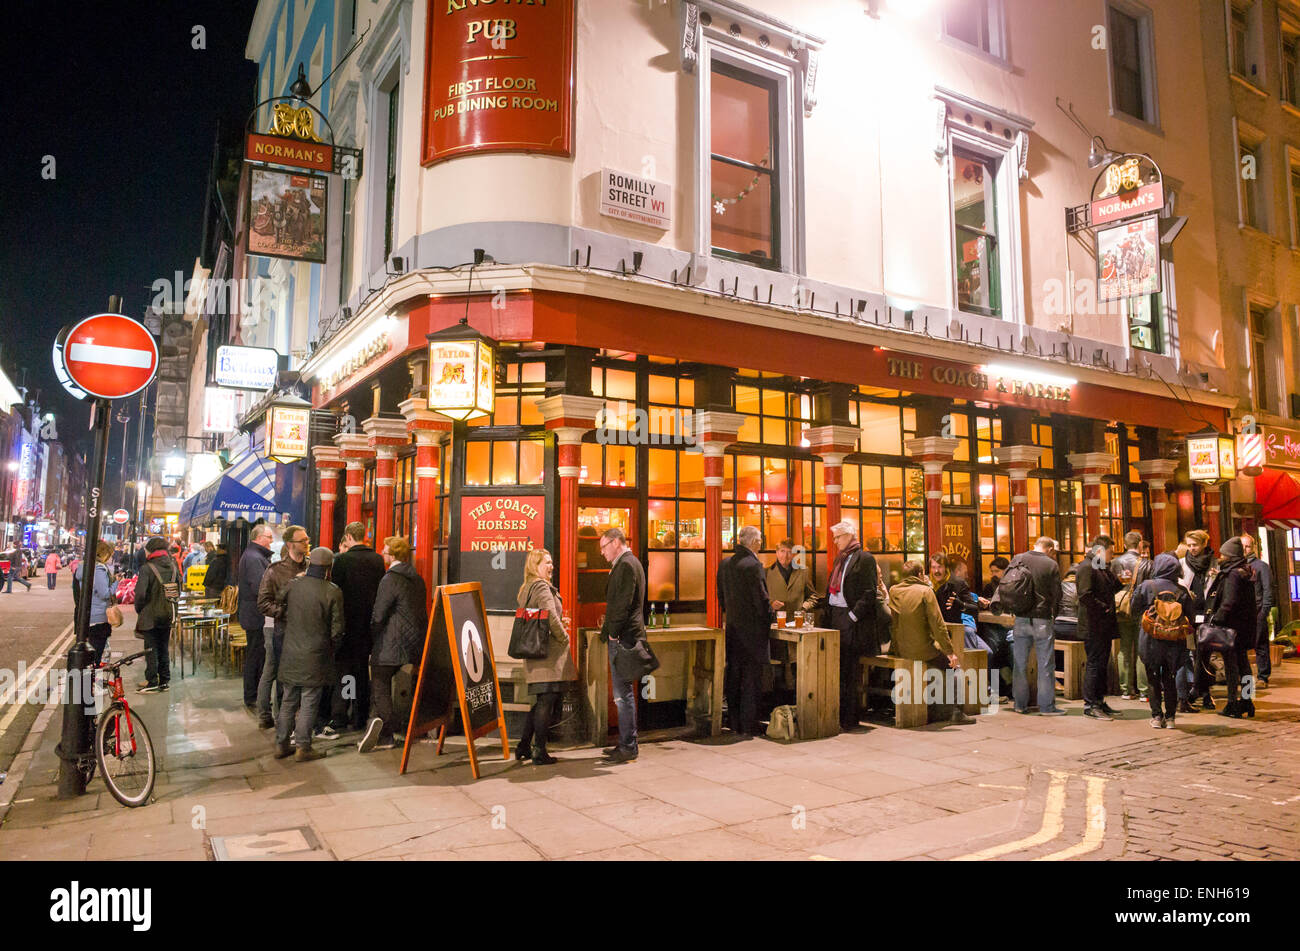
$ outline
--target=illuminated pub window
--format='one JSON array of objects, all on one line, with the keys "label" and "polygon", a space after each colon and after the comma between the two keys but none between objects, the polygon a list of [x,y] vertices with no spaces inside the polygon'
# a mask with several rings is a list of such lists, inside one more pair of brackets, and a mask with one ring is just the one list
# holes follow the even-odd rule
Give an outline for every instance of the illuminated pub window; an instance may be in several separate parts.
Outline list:
[{"label": "illuminated pub window", "polygon": [[[376,470],[373,463],[364,469],[362,500],[362,522],[366,525],[366,538],[374,539],[376,520]],[[382,539],[376,539],[378,543],[382,544]]]},{"label": "illuminated pub window", "polygon": [[1053,470],[1055,466],[1055,456],[1053,448],[1053,431],[1049,420],[1038,420],[1033,423],[1031,429],[1032,444],[1042,448],[1038,463],[1038,468]]},{"label": "illuminated pub window", "polygon": [[545,445],[541,438],[513,440],[468,440],[465,449],[465,486],[483,486],[540,485],[544,481],[545,469],[544,463]]},{"label": "illuminated pub window", "polygon": [[[409,452],[404,452],[397,457],[394,491],[393,535],[405,537],[413,546],[417,545],[416,532],[416,501],[417,489],[415,471],[415,453],[413,445]],[[383,539],[376,539],[376,548],[383,544]]]},{"label": "illuminated pub window", "polygon": [[1300,528],[1293,527],[1286,532],[1286,542],[1288,555],[1289,573],[1290,599],[1294,602],[1300,602]]},{"label": "illuminated pub window", "polygon": [[952,155],[952,195],[958,308],[999,318],[1002,313],[1000,278],[999,239],[997,228],[996,160],[954,148]]},{"label": "illuminated pub window", "polygon": [[887,584],[895,583],[900,576],[903,560],[925,558],[925,502],[922,469],[850,463],[846,461],[843,468],[844,486],[841,501],[842,516],[858,523],[861,545],[875,555],[880,571]]},{"label": "illuminated pub window", "polygon": [[544,421],[537,404],[544,394],[545,364],[537,360],[527,360],[527,352],[521,352],[518,358],[508,361],[504,354],[505,382],[497,386],[493,413],[467,421],[471,432],[489,427],[518,429],[523,437],[486,440],[475,438],[467,440],[465,448],[465,486],[541,485],[545,476],[543,430]]},{"label": "illuminated pub window", "polygon": [[780,266],[779,179],[777,172],[777,82],[719,61],[713,61],[710,88],[710,123],[711,239],[713,252],[774,270]]},{"label": "illuminated pub window", "polygon": [[978,513],[978,536],[983,572],[982,577],[988,577],[989,563],[998,555],[1012,557],[1010,480],[1008,476],[981,472],[977,477]]},{"label": "illuminated pub window", "polygon": [[647,487],[647,598],[652,601],[703,601],[705,596],[704,464],[702,452],[680,451],[675,448],[649,447]]}]

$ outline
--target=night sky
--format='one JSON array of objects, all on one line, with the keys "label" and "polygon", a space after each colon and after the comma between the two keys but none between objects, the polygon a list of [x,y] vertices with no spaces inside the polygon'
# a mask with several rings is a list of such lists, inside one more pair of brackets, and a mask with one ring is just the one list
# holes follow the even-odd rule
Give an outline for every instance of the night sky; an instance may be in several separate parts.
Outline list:
[{"label": "night sky", "polygon": [[[6,141],[0,149],[0,361],[15,383],[38,391],[43,410],[57,413],[61,439],[90,453],[88,405],[68,397],[53,376],[49,351],[60,327],[106,308],[110,293],[124,297],[123,312],[139,320],[152,297],[151,283],[179,269],[188,276],[199,250],[208,171],[219,122],[241,125],[254,103],[256,67],[243,56],[256,0],[120,0],[116,2],[60,2],[56,0],[9,0],[6,27],[0,34],[8,77],[0,87],[0,108]],[[108,472],[121,472],[122,425],[115,423]],[[206,49],[193,49],[195,25],[206,28]],[[55,179],[41,177],[47,154],[55,158]]]}]

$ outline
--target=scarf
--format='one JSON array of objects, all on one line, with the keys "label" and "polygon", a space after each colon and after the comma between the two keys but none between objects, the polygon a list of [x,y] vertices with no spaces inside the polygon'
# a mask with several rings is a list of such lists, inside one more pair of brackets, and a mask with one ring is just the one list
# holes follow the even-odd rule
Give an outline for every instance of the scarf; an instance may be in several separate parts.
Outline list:
[{"label": "scarf", "polygon": [[776,565],[785,583],[788,584],[793,573],[793,564],[786,566],[777,561]]},{"label": "scarf", "polygon": [[315,578],[324,579],[328,570],[326,566],[322,565],[311,565],[309,564],[306,569],[306,576]]},{"label": "scarf", "polygon": [[829,581],[828,588],[828,593],[837,594],[841,592],[844,572],[848,562],[856,553],[861,551],[861,544],[855,540],[848,548],[842,551],[837,555]]},{"label": "scarf", "polygon": [[1194,555],[1189,551],[1185,557],[1188,566],[1192,568],[1195,574],[1202,575],[1210,568],[1213,562],[1213,555],[1207,546],[1199,555]]}]

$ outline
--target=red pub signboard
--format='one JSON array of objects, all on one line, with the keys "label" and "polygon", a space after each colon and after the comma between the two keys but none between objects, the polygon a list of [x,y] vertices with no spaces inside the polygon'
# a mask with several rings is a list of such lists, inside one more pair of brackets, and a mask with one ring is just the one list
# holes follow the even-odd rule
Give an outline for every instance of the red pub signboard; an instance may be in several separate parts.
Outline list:
[{"label": "red pub signboard", "polygon": [[574,70],[574,0],[504,0],[488,5],[478,0],[428,0],[426,36],[426,69],[421,162],[426,165],[469,152],[515,151],[571,156]]},{"label": "red pub signboard", "polygon": [[466,496],[461,499],[461,552],[526,552],[544,545],[544,522],[545,496]]}]

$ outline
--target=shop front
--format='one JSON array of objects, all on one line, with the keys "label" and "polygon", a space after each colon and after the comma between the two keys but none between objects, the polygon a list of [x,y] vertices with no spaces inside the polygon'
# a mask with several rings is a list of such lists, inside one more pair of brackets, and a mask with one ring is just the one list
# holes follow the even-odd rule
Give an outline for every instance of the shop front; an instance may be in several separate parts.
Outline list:
[{"label": "shop front", "polygon": [[1241,530],[1259,537],[1259,550],[1272,569],[1275,588],[1275,601],[1279,608],[1277,631],[1292,621],[1300,620],[1300,432],[1271,426],[1262,426],[1256,446],[1243,446],[1243,454],[1256,449],[1263,466],[1253,478],[1255,503],[1249,516],[1241,520]]},{"label": "shop front", "polygon": [[[1167,490],[1176,480],[1178,435],[1226,419],[1223,407],[1185,404],[1144,389],[1073,378],[1046,361],[976,363],[905,352],[928,341],[899,336],[893,348],[865,342],[849,328],[764,325],[580,295],[536,290],[492,298],[429,298],[371,328],[359,327],[304,370],[316,407],[338,412],[345,430],[312,450],[318,480],[309,516],[323,544],[334,544],[344,523],[361,520],[376,542],[393,533],[410,536],[429,586],[467,580],[482,581],[489,610],[505,632],[528,547],[543,543],[556,556],[557,584],[580,625],[596,624],[602,613],[606,565],[596,543],[605,527],[622,527],[646,567],[648,601],[678,621],[717,624],[716,571],[742,525],[759,526],[768,552],[788,537],[825,585],[829,526],[850,517],[890,578],[904,562],[939,550],[968,561],[978,588],[994,558],[1024,551],[1039,534],[1058,538],[1063,564],[1080,560],[1091,535],[1139,529],[1161,551],[1173,546],[1181,519],[1166,518]],[[429,334],[455,326],[467,312],[470,324],[496,343],[491,412],[454,421],[430,410]]]}]

